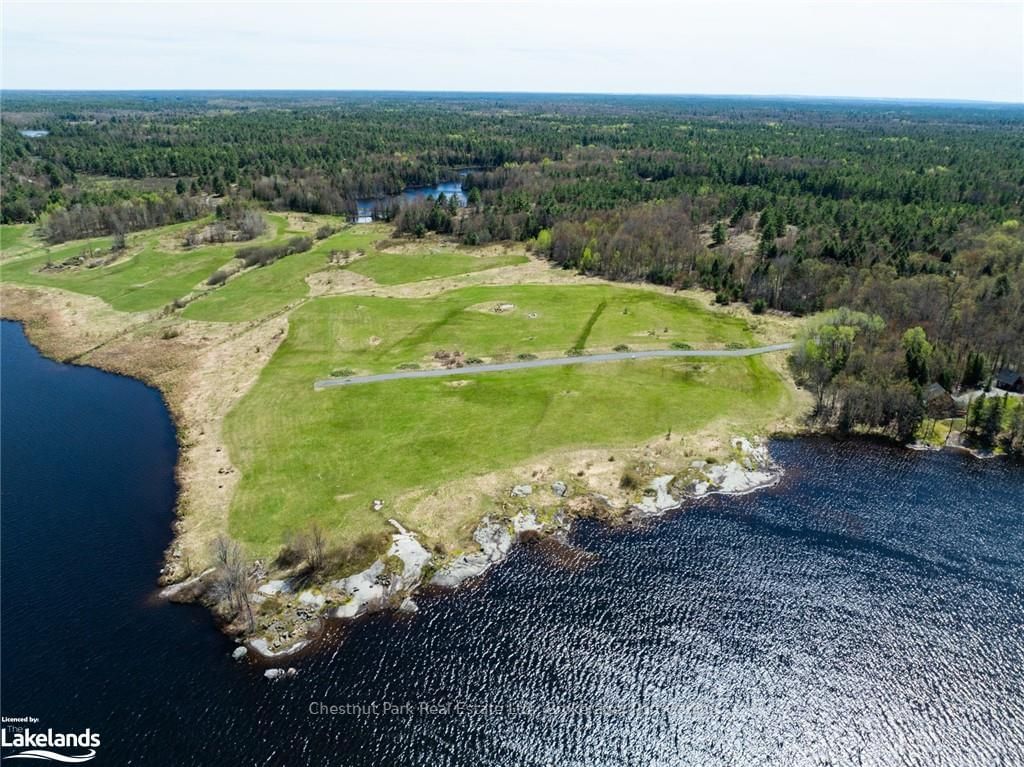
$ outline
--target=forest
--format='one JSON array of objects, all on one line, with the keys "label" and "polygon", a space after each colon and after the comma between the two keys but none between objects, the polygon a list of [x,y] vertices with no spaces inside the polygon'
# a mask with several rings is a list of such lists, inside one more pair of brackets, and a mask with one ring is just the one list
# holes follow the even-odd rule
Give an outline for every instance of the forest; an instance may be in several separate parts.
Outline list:
[{"label": "forest", "polygon": [[[227,204],[354,216],[358,200],[461,178],[468,204],[444,198],[377,208],[399,234],[414,237],[436,232],[473,244],[518,239],[558,266],[615,280],[707,288],[720,303],[747,302],[755,312],[820,313],[791,362],[798,379],[814,391],[818,422],[840,429],[877,428],[907,440],[926,413],[920,391],[934,382],[949,390],[988,385],[998,369],[1024,367],[1024,107],[1011,106],[670,97],[606,97],[475,94],[190,93],[51,94],[5,93],[0,160],[3,223],[36,222],[51,243],[201,218]],[[306,246],[298,242],[288,251],[270,253],[251,247],[239,258],[268,262]],[[1005,440],[1014,445],[1013,419],[1007,414]]]}]

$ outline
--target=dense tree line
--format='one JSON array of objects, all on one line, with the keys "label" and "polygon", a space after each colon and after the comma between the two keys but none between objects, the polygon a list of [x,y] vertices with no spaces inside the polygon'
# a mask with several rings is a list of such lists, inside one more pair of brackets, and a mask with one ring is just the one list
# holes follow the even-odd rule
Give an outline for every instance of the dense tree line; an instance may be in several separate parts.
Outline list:
[{"label": "dense tree line", "polygon": [[46,241],[52,244],[78,239],[114,234],[118,235],[170,224],[193,220],[211,212],[213,207],[207,200],[194,197],[156,196],[148,195],[137,199],[104,205],[77,205],[52,211],[43,223],[41,231]]},{"label": "dense tree line", "polygon": [[[826,311],[844,335],[855,330],[844,359],[823,384],[813,354],[796,359],[799,376],[819,394],[819,416],[843,427],[870,426],[904,438],[919,415],[921,389],[934,381],[949,389],[987,384],[996,368],[1024,363],[1024,108],[750,99],[480,95],[126,93],[6,95],[0,147],[3,222],[41,220],[51,241],[141,228],[200,215],[210,199],[249,202],[280,209],[353,216],[358,199],[381,198],[376,215],[394,222],[398,234],[448,233],[470,244],[519,239],[564,268],[617,279],[709,288],[723,303],[742,299],[758,311],[781,310],[801,314]],[[465,208],[443,198],[396,207],[385,200],[403,188],[457,179],[464,170]],[[280,257],[258,248],[243,257],[259,264]],[[174,187],[157,196],[143,192],[156,179]],[[41,139],[20,135],[24,127],[49,130]],[[833,334],[828,322],[815,324],[815,333]],[[117,185],[95,183],[100,176],[118,179]]]}]

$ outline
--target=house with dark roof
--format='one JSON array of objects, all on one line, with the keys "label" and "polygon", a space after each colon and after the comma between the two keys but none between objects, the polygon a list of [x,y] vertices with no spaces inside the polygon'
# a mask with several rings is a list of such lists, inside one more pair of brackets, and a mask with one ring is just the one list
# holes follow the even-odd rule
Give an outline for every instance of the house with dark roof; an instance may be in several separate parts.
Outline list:
[{"label": "house with dark roof", "polygon": [[1014,370],[1006,369],[1002,369],[997,373],[994,381],[996,388],[1012,392],[1020,393],[1024,393],[1024,374]]}]

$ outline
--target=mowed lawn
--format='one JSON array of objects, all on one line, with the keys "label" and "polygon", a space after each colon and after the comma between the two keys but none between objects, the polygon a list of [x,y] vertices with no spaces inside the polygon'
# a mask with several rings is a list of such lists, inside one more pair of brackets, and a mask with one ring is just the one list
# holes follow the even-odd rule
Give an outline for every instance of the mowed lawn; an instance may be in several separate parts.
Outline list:
[{"label": "mowed lawn", "polygon": [[164,252],[159,249],[160,239],[180,233],[197,224],[191,221],[127,236],[131,249],[142,248],[136,254],[106,266],[58,271],[40,271],[49,260],[55,264],[83,252],[98,250],[98,256],[109,252],[112,240],[106,237],[46,248],[40,253],[5,262],[0,268],[0,279],[6,282],[54,287],[101,298],[114,308],[123,311],[145,311],[159,308],[188,293],[233,257],[234,246],[219,245],[178,252]]},{"label": "mowed lawn", "polygon": [[459,351],[469,358],[513,359],[522,354],[559,357],[573,347],[591,351],[608,351],[623,343],[633,349],[668,349],[674,341],[698,348],[724,348],[730,344],[749,345],[754,341],[743,320],[711,313],[689,300],[644,290],[599,285],[587,286],[520,285],[464,288],[425,299],[398,299],[364,296],[343,296],[318,299],[301,308],[293,318],[288,342],[295,359],[321,379],[340,367],[363,373],[387,372],[403,365],[430,363],[435,351]]},{"label": "mowed lawn", "polygon": [[224,322],[242,322],[264,317],[307,295],[309,289],[304,279],[311,273],[328,268],[328,257],[334,251],[372,251],[374,243],[387,235],[388,230],[378,225],[356,225],[347,227],[340,232],[314,244],[310,251],[281,258],[268,266],[248,270],[212,292],[189,304],[183,312],[183,316],[188,319]]},{"label": "mowed lawn", "polygon": [[[210,245],[187,250],[167,251],[164,242],[206,222],[196,221],[177,224],[128,235],[129,248],[134,254],[105,266],[57,271],[42,270],[48,261],[56,263],[84,252],[96,251],[99,256],[108,254],[113,239],[104,237],[49,247],[40,245],[22,258],[5,261],[0,268],[0,281],[54,287],[98,297],[120,311],[147,311],[160,308],[199,289],[205,289],[206,280],[216,271],[232,263],[238,248],[284,240],[302,233],[287,229],[288,221],[284,215],[267,214],[267,233],[251,242]],[[326,266],[326,254],[332,249],[359,245],[381,238],[380,228],[371,227],[366,231],[350,229],[318,243],[307,253],[284,258],[265,268],[252,269],[188,306],[185,314],[187,318],[232,321],[257,319],[306,294],[305,275]],[[27,238],[23,230],[2,233],[4,253],[22,251]],[[324,222],[339,223],[342,219],[322,217]]]},{"label": "mowed lawn", "polygon": [[527,262],[528,258],[521,254],[500,254],[480,256],[457,252],[425,253],[380,253],[358,260],[345,268],[372,279],[382,285],[392,285],[452,276]]},{"label": "mowed lawn", "polygon": [[0,226],[0,250],[5,256],[17,252],[22,252],[28,249],[33,244],[29,242],[29,231],[30,225],[24,224],[6,224]]},{"label": "mowed lawn", "polygon": [[[425,301],[341,297],[314,299],[291,315],[289,335],[251,390],[227,417],[225,432],[233,461],[243,474],[230,512],[230,533],[259,553],[271,554],[288,534],[318,521],[338,542],[384,528],[395,513],[394,500],[406,492],[501,469],[555,449],[630,445],[666,432],[682,435],[724,418],[746,433],[769,421],[789,401],[783,382],[758,359],[652,360],[474,375],[458,386],[453,379],[399,381],[314,392],[311,384],[333,366],[346,365],[371,370],[390,369],[396,361],[417,358],[435,349],[456,347],[481,356],[522,351],[560,352],[571,346],[600,304],[605,305],[594,331],[609,317],[599,334],[603,345],[645,339],[650,320],[696,343],[752,342],[742,321],[713,314],[689,302],[645,291],[601,286],[524,286],[463,289]],[[501,315],[479,309],[479,303],[516,303],[517,310]],[[452,508],[453,517],[472,516],[477,510]],[[371,511],[374,498],[386,501],[382,512]]]}]

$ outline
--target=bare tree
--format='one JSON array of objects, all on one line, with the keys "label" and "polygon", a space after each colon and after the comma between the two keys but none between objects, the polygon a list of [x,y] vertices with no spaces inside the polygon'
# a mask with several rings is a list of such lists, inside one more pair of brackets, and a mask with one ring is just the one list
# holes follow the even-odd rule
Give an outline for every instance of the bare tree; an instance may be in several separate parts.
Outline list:
[{"label": "bare tree", "polygon": [[326,542],[324,533],[322,529],[317,523],[313,523],[310,529],[307,539],[307,558],[310,566],[313,571],[319,571],[323,567],[325,560]]},{"label": "bare tree", "polygon": [[220,572],[221,582],[225,595],[235,612],[246,611],[250,628],[254,627],[255,623],[249,592],[251,585],[251,578],[246,569],[240,546],[224,536],[218,536],[214,542],[214,553],[215,561]]}]

